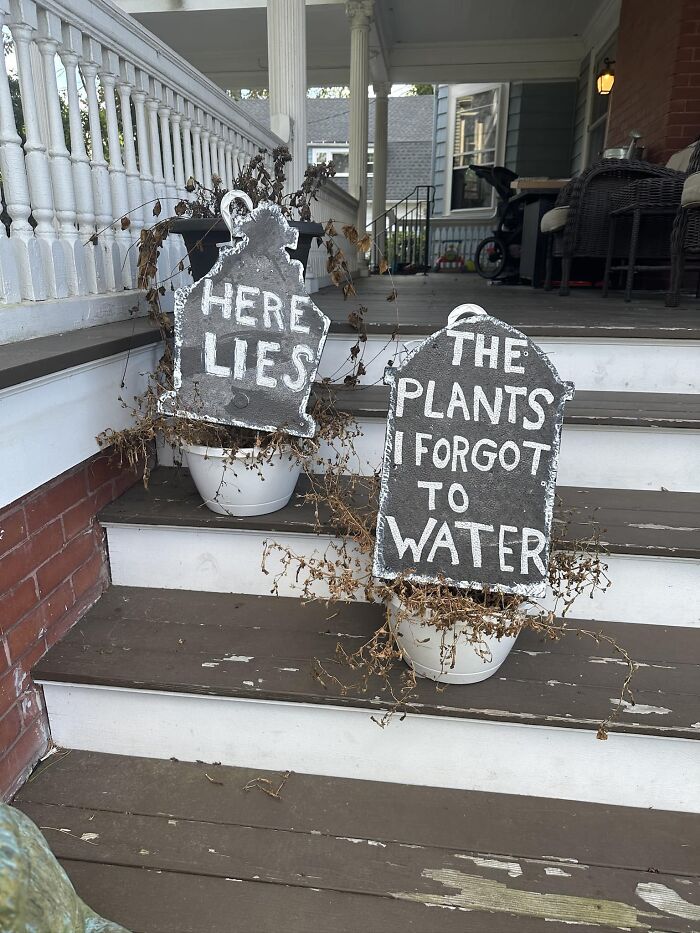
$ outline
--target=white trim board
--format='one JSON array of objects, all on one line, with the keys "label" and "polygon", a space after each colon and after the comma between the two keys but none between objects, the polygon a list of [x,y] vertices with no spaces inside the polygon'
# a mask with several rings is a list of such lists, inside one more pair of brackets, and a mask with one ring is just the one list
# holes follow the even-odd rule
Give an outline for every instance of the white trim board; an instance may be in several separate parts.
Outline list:
[{"label": "white trim board", "polygon": [[[700,430],[667,428],[564,424],[558,466],[558,481],[561,485],[619,489],[660,490],[662,486],[671,491],[700,492]],[[380,468],[384,451],[386,421],[378,418],[358,418],[362,436],[354,439],[352,444],[357,455],[348,465],[350,472],[367,476]],[[321,457],[335,459],[339,447],[323,444],[320,451]],[[159,462],[164,465],[172,465],[173,459],[164,456]]]},{"label": "white trim board", "polygon": [[[262,595],[270,595],[275,572],[282,569],[280,562],[274,559],[269,563],[270,575],[262,574],[261,557],[265,540],[277,541],[296,553],[308,556],[332,546],[333,539],[330,535],[149,525],[106,524],[112,581],[116,585]],[[613,554],[605,558],[613,585],[604,593],[597,592],[592,599],[585,595],[575,602],[568,617],[578,619],[695,627],[700,625],[700,560]],[[294,574],[286,573],[280,579],[279,595],[298,597],[301,590],[294,585]],[[154,576],[151,558],[154,553],[159,555],[158,572]],[[326,596],[328,590],[319,589],[317,595]]]},{"label": "white trim board", "polygon": [[[0,344],[10,343],[75,331],[82,328],[106,324],[144,316],[148,313],[148,307],[144,299],[145,291],[140,289],[102,294],[72,297],[39,302],[27,302],[0,306]],[[139,309],[132,315],[132,308]]]},{"label": "white trim board", "polygon": [[[700,393],[700,340],[662,340],[623,338],[546,337],[533,339],[551,358],[561,378],[574,382],[576,389],[591,391],[653,392],[683,394]],[[389,335],[370,335],[364,346],[363,362],[368,372],[361,382],[367,384],[382,381],[385,369],[390,359],[398,360],[403,347],[421,340],[421,336],[399,338],[398,342],[389,340]],[[341,381],[351,368],[348,358],[350,347],[356,342],[356,336],[331,333],[326,342],[317,378],[331,377],[333,381]]]},{"label": "white trim board", "polygon": [[96,436],[107,428],[121,429],[131,423],[130,411],[121,405],[120,396],[128,402],[145,391],[148,383],[148,374],[154,371],[160,354],[160,342],[64,370],[0,391],[0,423],[2,427],[2,459],[0,463],[0,508],[48,482],[99,451]]},{"label": "white trim board", "polygon": [[63,747],[106,753],[166,759],[217,761],[228,765],[427,786],[475,790],[700,813],[700,757],[692,740],[654,736],[611,733],[606,743],[595,738],[595,725],[589,730],[515,724],[412,714],[392,720],[384,730],[371,720],[372,710],[279,701],[222,697],[43,682],[53,741]]}]

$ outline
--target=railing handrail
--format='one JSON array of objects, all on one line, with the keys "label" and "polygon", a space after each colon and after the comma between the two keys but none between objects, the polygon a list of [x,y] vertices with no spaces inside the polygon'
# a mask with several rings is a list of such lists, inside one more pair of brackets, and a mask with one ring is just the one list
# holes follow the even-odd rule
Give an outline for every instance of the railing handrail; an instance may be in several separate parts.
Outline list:
[{"label": "railing handrail", "polygon": [[423,200],[414,197],[422,188],[430,192],[430,196],[425,199],[430,201],[432,206],[434,203],[436,186],[429,184],[422,184],[416,185],[412,191],[390,208],[372,220],[373,227],[377,222],[383,218],[387,218],[391,215],[395,213],[397,208],[403,203],[407,203],[412,200]]},{"label": "railing handrail", "polygon": [[[223,90],[111,0],[37,0],[39,6],[60,17],[62,21],[75,27],[135,67],[149,72],[175,93],[186,97],[190,103],[230,126],[239,125],[263,147],[270,149],[282,144],[281,140],[267,128],[244,112]],[[1,5],[9,7],[9,0],[2,0]]]}]

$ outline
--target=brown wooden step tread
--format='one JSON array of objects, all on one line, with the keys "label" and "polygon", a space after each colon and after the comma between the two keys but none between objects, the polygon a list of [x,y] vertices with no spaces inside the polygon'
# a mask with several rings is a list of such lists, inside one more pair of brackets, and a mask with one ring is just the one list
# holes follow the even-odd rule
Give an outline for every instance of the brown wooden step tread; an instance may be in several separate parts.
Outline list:
[{"label": "brown wooden step tread", "polygon": [[[675,429],[700,429],[700,395],[660,393],[577,391],[574,398],[565,405],[565,424],[585,426],[641,427]],[[380,385],[350,387],[315,384],[314,395],[324,399],[334,399],[339,410],[351,413],[357,418],[372,419],[386,419],[388,408],[388,387]]]},{"label": "brown wooden step tread", "polygon": [[[491,288],[476,276],[438,275],[396,277],[393,282],[387,276],[356,279],[357,296],[345,301],[341,290],[329,286],[314,294],[314,301],[331,319],[331,333],[352,335],[357,333],[348,322],[348,314],[359,306],[366,307],[365,321],[368,333],[390,336],[398,326],[399,340],[432,333],[446,324],[448,314],[455,307],[466,302],[473,302],[484,307],[488,313],[508,323],[532,337],[675,340],[700,339],[700,319],[694,302],[687,308],[667,309],[661,295],[640,294],[631,305],[625,305],[620,292],[602,300],[599,290],[577,290],[565,299],[556,293],[522,287]],[[398,291],[397,301],[386,300],[394,285]]]},{"label": "brown wooden step tread", "polygon": [[[559,517],[573,510],[573,520],[568,533],[570,540],[589,537],[594,527],[600,529],[602,542],[611,553],[700,558],[700,494],[676,492],[565,487],[561,486],[556,490],[560,500]],[[187,470],[159,467],[152,475],[148,490],[139,483],[100,512],[100,521],[107,525],[149,525],[221,529],[225,528],[282,532],[313,533],[316,529],[316,507],[303,501],[309,481],[301,477],[294,496],[285,508],[268,515],[242,518],[218,515],[205,507]],[[333,529],[328,516],[320,515],[324,529],[331,533]]]},{"label": "brown wooden step tread", "polygon": [[[290,598],[119,587],[111,587],[98,603],[36,666],[33,677],[42,682],[61,682],[226,697],[238,697],[352,707],[373,710],[384,709],[391,702],[387,686],[379,678],[369,683],[366,693],[344,692],[327,677],[324,687],[311,672],[316,658],[343,682],[353,683],[353,673],[333,660],[337,643],[350,653],[363,644],[382,621],[381,607],[362,603],[306,603]],[[558,642],[548,642],[531,632],[523,632],[509,658],[498,673],[484,683],[438,689],[432,681],[421,679],[408,711],[454,718],[595,730],[616,702],[626,670],[618,654],[605,643],[572,634]],[[611,730],[628,733],[700,739],[700,703],[697,698],[697,665],[700,661],[700,630],[642,625],[571,622],[572,630],[588,628],[613,635],[640,666],[633,681],[636,706],[627,705]],[[399,690],[400,665],[392,689]]]},{"label": "brown wooden step tread", "polygon": [[[137,933],[230,933],[236,931],[307,933],[312,930],[340,933],[414,931],[418,933],[536,933],[560,927],[582,933],[626,928],[687,933],[697,928],[700,816],[536,798],[291,774],[275,799],[255,788],[244,790],[257,777],[279,787],[281,774],[248,769],[71,751],[48,758],[18,794],[14,803],[39,825],[82,896],[97,911]],[[661,893],[674,913],[652,906]]]}]

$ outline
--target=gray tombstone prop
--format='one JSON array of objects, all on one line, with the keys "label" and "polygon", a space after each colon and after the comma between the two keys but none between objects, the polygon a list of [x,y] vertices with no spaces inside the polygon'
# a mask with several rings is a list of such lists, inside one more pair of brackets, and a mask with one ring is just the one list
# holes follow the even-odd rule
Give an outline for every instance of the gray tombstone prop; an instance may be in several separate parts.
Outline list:
[{"label": "gray tombstone prop", "polygon": [[[217,263],[201,280],[175,292],[174,391],[162,393],[158,408],[166,414],[267,431],[282,429],[290,435],[313,437],[317,426],[306,410],[330,322],[305,291],[302,263],[291,259],[286,247],[295,248],[299,232],[290,227],[278,205],[263,203],[253,210],[250,200],[241,192],[231,192],[222,199],[222,214],[232,233],[232,244],[221,247]],[[247,202],[250,213],[232,218],[229,208],[235,198]]]},{"label": "gray tombstone prop", "polygon": [[565,401],[573,396],[573,385],[562,381],[548,357],[526,336],[473,305],[464,305],[451,313],[446,327],[424,340],[403,364],[386,370],[385,380],[391,386],[373,572],[379,578],[392,579],[401,575],[418,582],[444,582],[466,589],[487,589],[540,597],[545,590],[561,429]]}]

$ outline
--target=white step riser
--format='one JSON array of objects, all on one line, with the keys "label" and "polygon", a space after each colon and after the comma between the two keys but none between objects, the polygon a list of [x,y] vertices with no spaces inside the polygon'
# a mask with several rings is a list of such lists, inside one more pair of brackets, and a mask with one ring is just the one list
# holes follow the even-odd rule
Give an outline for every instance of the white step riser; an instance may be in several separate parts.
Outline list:
[{"label": "white step riser", "polygon": [[[620,489],[657,490],[664,488],[671,491],[700,492],[700,430],[566,425],[563,430],[557,481],[562,485]],[[347,465],[348,472],[370,474],[381,467],[385,435],[385,422],[376,418],[363,418],[358,421],[364,435],[352,441],[356,454]],[[321,456],[335,458],[339,449],[337,444],[333,447],[323,446]],[[484,436],[488,436],[488,425],[484,425]],[[440,430],[436,428],[435,437],[441,436]],[[453,430],[459,433],[459,428],[452,425]]]},{"label": "white step riser", "polygon": [[[579,390],[594,391],[660,392],[681,394],[700,393],[700,341],[680,340],[613,339],[573,338],[534,338],[540,347],[550,356],[562,378],[573,382]],[[385,367],[391,359],[398,362],[401,349],[412,342],[404,338],[389,342],[385,336],[372,336],[367,339],[362,359],[367,371],[360,383],[367,385],[382,381]],[[350,335],[331,335],[326,342],[317,379],[328,377],[339,382],[350,370],[348,359],[349,349],[355,341]]]},{"label": "white step riser", "polygon": [[[268,564],[269,576],[262,573],[261,558],[265,540],[273,540],[306,557],[332,546],[333,538],[308,534],[186,528],[154,526],[107,525],[112,583],[118,585],[261,595],[270,595],[275,571],[283,569],[276,559]],[[583,596],[574,603],[569,618],[577,619],[700,627],[700,560],[610,554],[606,559],[613,584],[605,593],[596,593],[593,599]],[[279,595],[298,597],[301,593],[294,581],[294,573],[287,572],[280,580]],[[157,574],[153,569],[153,557],[158,554]]]},{"label": "white step riser", "polygon": [[537,796],[687,812],[700,812],[700,759],[691,740],[612,733],[606,743],[595,739],[595,726],[589,731],[411,714],[380,729],[366,710],[274,701],[225,698],[53,683],[43,685],[53,740],[59,746],[97,752],[166,759],[218,761],[225,765],[429,786]]}]

